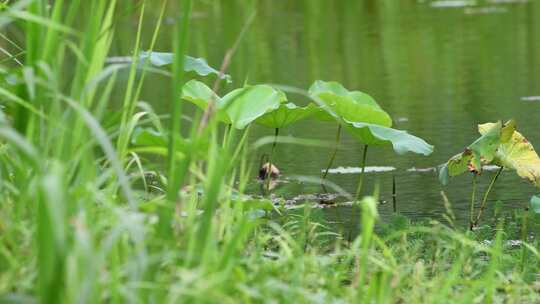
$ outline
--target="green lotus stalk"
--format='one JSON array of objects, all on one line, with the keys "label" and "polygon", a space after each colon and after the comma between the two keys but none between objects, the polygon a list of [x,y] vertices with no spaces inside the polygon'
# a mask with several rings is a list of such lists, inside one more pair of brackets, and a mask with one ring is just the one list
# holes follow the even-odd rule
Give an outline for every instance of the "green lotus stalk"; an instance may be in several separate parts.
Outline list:
[{"label": "green lotus stalk", "polygon": [[477,226],[484,211],[487,205],[487,200],[490,193],[495,183],[502,172],[504,168],[505,167],[501,167],[497,172],[495,176],[492,179],[484,196],[483,199],[481,206],[475,221],[474,220],[473,226]]},{"label": "green lotus stalk", "polygon": [[[384,111],[380,105],[369,95],[360,91],[350,91],[337,82],[328,82],[316,80],[309,89],[309,95],[313,100],[317,102],[323,111],[316,116],[320,121],[335,121],[357,139],[365,145],[361,172],[356,199],[361,193],[363,182],[367,149],[368,145],[374,145],[378,146],[391,145],[395,152],[400,155],[409,152],[427,155],[433,153],[433,147],[423,140],[404,131],[391,128],[392,124],[392,119],[388,113]],[[332,155],[328,169],[332,164],[336,155]],[[322,178],[325,179],[328,168]]]},{"label": "green lotus stalk", "polygon": [[[528,228],[528,219],[529,209],[530,208],[526,207],[523,213],[521,229],[521,240],[523,243],[527,242]],[[521,247],[520,261],[521,271],[524,271],[526,259],[527,259],[527,249],[525,246],[521,246],[522,248]]]},{"label": "green lotus stalk", "polygon": [[321,181],[321,185],[322,185],[328,174],[329,170],[333,164],[334,161],[337,154],[338,149],[340,141],[341,136],[341,132],[342,126],[340,125],[338,125],[336,136],[334,149],[332,153],[331,157],[325,171],[322,176]]},{"label": "green lotus stalk", "polygon": [[396,184],[395,175],[393,175],[392,178],[392,196],[393,208],[393,212],[396,213],[397,211],[397,201]]},{"label": "green lotus stalk", "polygon": [[473,172],[472,187],[471,201],[470,208],[470,215],[469,228],[472,232],[474,225],[474,209],[476,200],[477,180],[477,174]]},{"label": "green lotus stalk", "polygon": [[270,189],[270,185],[272,169],[273,165],[272,161],[274,152],[277,145],[277,138],[279,134],[279,128],[276,128],[275,131],[274,137],[274,141],[272,145],[271,152],[269,156],[268,163],[268,169],[266,173],[265,180],[266,186],[266,190],[269,191]]},{"label": "green lotus stalk", "polygon": [[[486,123],[478,125],[478,130],[481,136],[471,144],[462,152],[450,158],[443,166],[440,171],[439,178],[442,184],[446,185],[450,178],[468,172],[478,175],[482,172],[482,166],[491,164],[501,167],[491,181],[487,190],[484,195],[479,211],[474,221],[471,220],[470,229],[477,226],[487,205],[487,200],[494,185],[502,172],[505,168],[513,170],[522,178],[527,180],[537,187],[540,187],[540,158],[529,141],[520,133],[516,129],[516,123],[513,119],[503,124],[501,121],[494,123]],[[472,212],[471,213],[471,219],[474,219]]]},{"label": "green lotus stalk", "polygon": [[362,189],[363,185],[363,181],[365,173],[365,169],[367,157],[368,145],[364,145],[362,160],[361,167],[361,171],[357,189],[355,198],[356,198],[357,201],[360,196]]}]

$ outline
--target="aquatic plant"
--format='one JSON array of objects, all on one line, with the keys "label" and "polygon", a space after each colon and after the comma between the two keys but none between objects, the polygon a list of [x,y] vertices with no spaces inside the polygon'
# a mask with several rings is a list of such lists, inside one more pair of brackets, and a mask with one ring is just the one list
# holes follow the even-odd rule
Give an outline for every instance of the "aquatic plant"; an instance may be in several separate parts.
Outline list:
[{"label": "aquatic plant", "polygon": [[238,129],[242,129],[251,123],[255,123],[275,130],[273,143],[268,161],[270,168],[272,165],[272,159],[277,143],[277,139],[280,129],[307,118],[320,111],[320,108],[311,103],[304,107],[300,107],[293,103],[287,101],[287,97],[283,92],[268,85],[248,85],[230,92],[221,98],[207,86],[201,82],[196,80],[192,80],[184,85],[182,92],[182,99],[191,102],[201,109],[206,110],[211,103],[215,103],[215,114],[221,122],[231,125]]},{"label": "aquatic plant", "polygon": [[195,80],[191,80],[185,84],[182,90],[181,98],[194,104],[205,111],[211,104],[215,104],[215,114],[221,122],[228,124],[238,129],[243,129],[250,124],[262,116],[279,108],[281,104],[287,101],[286,94],[267,85],[247,85],[241,88],[236,89],[228,93],[221,98],[202,82]]},{"label": "aquatic plant", "polygon": [[[273,161],[273,157],[277,143],[277,138],[279,134],[279,130],[311,116],[320,111],[320,108],[310,102],[307,106],[300,107],[291,102],[283,103],[276,109],[267,113],[255,120],[256,123],[265,127],[274,129],[274,141],[268,159],[268,167],[272,169]],[[267,190],[269,190],[270,184],[270,176],[271,170],[267,170],[267,175],[264,180],[267,180]]]},{"label": "aquatic plant", "polygon": [[[432,154],[433,148],[423,140],[404,131],[390,128],[392,124],[391,118],[375,101],[372,97],[359,91],[349,91],[337,82],[316,81],[310,88],[308,94],[313,98],[323,102],[318,106],[311,103],[304,107],[299,107],[293,103],[287,102],[287,98],[282,91],[266,85],[247,86],[232,91],[221,98],[201,81],[192,80],[185,84],[182,93],[182,98],[194,104],[204,110],[214,102],[216,106],[216,115],[222,122],[241,129],[253,122],[275,129],[275,139],[279,134],[279,129],[311,116],[315,115],[318,119],[326,121],[333,120],[339,121],[334,151],[323,176],[325,178],[337,152],[342,126],[364,144],[364,152],[362,158],[362,171],[358,185],[357,198],[361,191],[368,146],[392,145],[397,154],[412,152],[427,155]],[[272,166],[272,155],[276,145],[274,141],[269,159]]]},{"label": "aquatic plant", "polygon": [[[133,56],[117,56],[107,58],[107,63],[111,65],[116,65],[117,68],[121,68],[128,67],[135,62],[134,67],[141,70],[147,70],[158,74],[171,75],[170,72],[166,68],[174,63],[174,53],[170,52],[142,51]],[[203,58],[198,58],[186,55],[185,54],[183,62],[183,71],[189,73],[193,73],[200,76],[216,75],[219,79],[227,81],[229,83],[233,81],[230,75],[223,73],[209,65],[207,61]]]},{"label": "aquatic plant", "polygon": [[[135,7],[140,14],[136,42],[132,50],[135,59],[142,49],[143,16],[152,1],[56,1],[34,0],[5,3],[7,12],[0,11],[2,31],[9,22],[25,31],[19,49],[24,52],[23,68],[13,68],[8,60],[0,63],[0,71],[21,76],[25,81],[0,84],[0,303],[147,303],[234,303],[238,302],[317,303],[409,303],[484,302],[539,303],[538,282],[539,262],[537,238],[521,242],[522,257],[505,244],[514,242],[515,234],[510,225],[498,225],[501,229],[487,236],[463,233],[438,223],[414,224],[403,218],[378,222],[378,198],[370,197],[356,202],[362,209],[361,226],[348,242],[336,232],[335,223],[320,220],[323,214],[306,204],[295,210],[276,207],[269,201],[243,195],[248,178],[247,151],[252,151],[247,142],[219,138],[218,113],[231,124],[230,131],[234,133],[233,118],[238,118],[238,128],[260,113],[255,111],[234,117],[225,109],[216,110],[205,130],[200,132],[196,117],[187,124],[179,124],[184,112],[178,98],[170,99],[169,115],[156,115],[149,104],[138,101],[139,92],[145,88],[142,72],[132,65],[126,83],[104,64],[124,14]],[[174,62],[168,71],[173,96],[179,96],[185,79],[183,64],[192,3],[188,1],[175,1],[183,15],[175,24]],[[138,185],[159,167],[160,186],[154,192]],[[121,121],[106,106],[116,104],[115,87],[123,90],[118,110]],[[168,1],[163,1],[152,40],[156,37]],[[165,163],[145,158],[145,153],[163,156]],[[264,214],[278,208],[280,216]]]},{"label": "aquatic plant", "polygon": [[397,154],[402,154],[409,152],[426,155],[430,155],[433,151],[433,147],[423,140],[404,131],[391,128],[392,124],[392,120],[389,114],[385,112],[375,100],[367,94],[359,91],[350,91],[337,82],[328,82],[317,80],[312,85],[309,90],[309,95],[313,98],[322,102],[321,106],[325,111],[316,116],[321,120],[325,121],[334,120],[338,122],[335,147],[326,169],[322,177],[325,178],[329,169],[332,165],[336,155],[340,138],[342,127],[357,139],[364,144],[361,165],[362,170],[356,194],[357,198],[361,193],[364,173],[366,164],[367,152],[369,146],[378,146],[391,145]]},{"label": "aquatic plant", "polygon": [[255,122],[265,127],[275,129],[279,129],[287,127],[297,122],[310,117],[321,111],[319,110],[321,109],[312,103],[309,103],[307,106],[301,107],[291,102],[287,102],[280,105],[278,109],[269,112],[258,118]]},{"label": "aquatic plant", "polygon": [[[516,123],[513,119],[503,124],[501,121],[494,123],[486,123],[478,125],[478,130],[481,136],[470,145],[462,152],[452,157],[440,168],[439,179],[443,185],[448,184],[450,178],[468,172],[473,173],[471,202],[470,207],[470,229],[478,225],[483,212],[486,208],[488,197],[495,183],[504,169],[514,170],[520,177],[527,180],[537,187],[540,187],[540,159],[531,143],[520,133],[516,129]],[[495,165],[499,167],[497,172],[492,179],[484,195],[476,218],[474,218],[474,212],[476,201],[476,178],[482,173],[484,165]]]}]

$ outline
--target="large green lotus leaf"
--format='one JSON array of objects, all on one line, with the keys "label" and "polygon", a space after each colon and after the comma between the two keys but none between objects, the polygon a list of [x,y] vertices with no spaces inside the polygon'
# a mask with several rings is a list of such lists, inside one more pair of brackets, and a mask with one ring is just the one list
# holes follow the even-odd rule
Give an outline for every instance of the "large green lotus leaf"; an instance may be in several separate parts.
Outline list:
[{"label": "large green lotus leaf", "polygon": [[361,104],[349,97],[337,97],[327,93],[323,93],[318,96],[325,101],[331,101],[326,105],[332,109],[335,114],[348,121],[361,122],[380,125],[386,127],[392,127],[392,121],[389,115],[384,111],[367,104]]},{"label": "large green lotus leaf", "polygon": [[218,105],[218,108],[225,111],[231,120],[234,127],[240,129],[242,129],[255,120],[267,113],[278,109],[281,104],[282,103],[287,101],[286,95],[281,91],[277,90],[270,86],[266,85],[254,85],[234,90],[223,97]]},{"label": "large green lotus leaf", "polygon": [[321,111],[316,112],[314,116],[317,120],[322,121],[334,121],[339,120],[339,117],[336,117],[332,112],[332,110],[329,110],[328,107],[324,106],[322,106],[320,107]]},{"label": "large green lotus leaf", "polygon": [[215,102],[219,102],[220,100],[219,96],[212,91],[207,85],[199,81],[195,80],[191,80],[185,84],[182,89],[182,93],[181,98],[194,104],[203,110],[207,108],[210,101],[212,98]]},{"label": "large green lotus leaf", "polygon": [[[221,102],[221,98],[216,94],[205,84],[199,81],[195,80],[191,80],[183,86],[181,98],[194,104],[201,109],[204,110],[208,107],[209,102],[212,100],[219,105]],[[218,108],[216,112],[219,120],[225,123],[230,124],[231,120],[228,115],[225,111],[220,111]]]},{"label": "large green lotus leaf", "polygon": [[339,83],[334,81],[330,81],[328,82],[320,80],[316,80],[311,86],[309,89],[309,94],[313,95],[317,95],[324,92],[330,92],[336,95],[341,96],[347,96],[349,95],[349,91]]},{"label": "large green lotus leaf", "polygon": [[349,91],[340,84],[336,82],[326,82],[318,80],[309,88],[309,95],[317,97],[324,102],[327,114],[319,114],[317,117],[322,120],[327,120],[336,119],[331,116],[334,114],[341,118],[349,121],[369,123],[380,125],[387,127],[391,127],[392,121],[390,117],[375,101],[372,97],[367,94],[357,91]]},{"label": "large green lotus leaf", "polygon": [[322,93],[331,93],[338,96],[346,97],[350,97],[358,103],[372,106],[378,109],[382,110],[379,104],[369,95],[365,93],[358,91],[350,91],[337,82],[328,82],[317,80],[312,85],[309,90],[309,94],[314,95],[318,95]]},{"label": "large green lotus leaf", "polygon": [[267,113],[257,119],[255,122],[266,127],[271,128],[283,128],[288,126],[296,122],[309,117],[320,111],[320,108],[313,104],[309,104],[304,107],[299,107],[292,103],[286,103],[280,105],[278,109]]},{"label": "large green lotus leaf", "polygon": [[[194,72],[202,76],[206,76],[210,74],[214,74],[221,78],[226,80],[227,82],[231,82],[231,78],[230,75],[222,74],[217,70],[213,68],[207,63],[205,59],[201,58],[196,58],[189,56],[184,56],[184,70],[188,72]],[[174,59],[174,54],[169,52],[141,52],[140,56],[139,56],[141,64],[148,60],[153,65],[159,67],[167,65],[172,64]]]},{"label": "large green lotus leaf", "polygon": [[384,145],[391,144],[395,152],[399,154],[403,154],[407,152],[411,152],[426,155],[430,155],[433,151],[433,146],[429,144],[422,139],[404,131],[369,123],[344,121],[346,127],[350,133],[356,137],[366,145]]},{"label": "large green lotus leaf", "polygon": [[[494,163],[503,167],[513,169],[521,177],[529,181],[538,187],[540,187],[540,159],[531,143],[520,133],[515,130],[515,126],[514,124],[512,135],[509,140],[501,144],[495,154]],[[492,123],[479,125],[479,132],[482,134],[488,134],[494,127]]]}]

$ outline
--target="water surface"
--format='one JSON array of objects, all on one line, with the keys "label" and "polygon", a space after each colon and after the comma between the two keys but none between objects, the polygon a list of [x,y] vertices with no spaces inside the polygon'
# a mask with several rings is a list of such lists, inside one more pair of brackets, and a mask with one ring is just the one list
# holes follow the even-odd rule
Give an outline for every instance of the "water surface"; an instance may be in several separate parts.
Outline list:
[{"label": "water surface", "polygon": [[[391,200],[392,176],[397,180],[398,211],[412,218],[439,217],[444,210],[440,192],[445,190],[459,219],[465,220],[468,214],[471,177],[465,176],[453,179],[448,187],[442,187],[433,168],[460,151],[478,137],[476,123],[515,118],[521,131],[540,149],[540,102],[534,96],[540,96],[540,1],[534,1],[339,1],[281,1],[260,0],[258,14],[235,55],[229,70],[234,80],[225,90],[241,86],[244,82],[285,84],[307,89],[314,80],[337,80],[350,89],[357,89],[371,94],[394,119],[394,127],[407,130],[425,139],[436,147],[432,157],[412,155],[396,156],[390,147],[369,147],[368,165],[396,169],[369,173],[364,189],[368,192],[377,182],[380,186],[382,200]],[[227,49],[232,46],[250,11],[243,1],[196,1],[192,23],[190,54],[206,58],[214,66],[218,67]],[[331,149],[279,144],[274,158],[286,179],[297,175],[318,177],[328,161]],[[536,189],[510,172],[504,172],[492,194],[492,200],[502,200],[508,207],[523,207]],[[280,131],[284,135],[334,141],[336,124],[306,121]],[[152,76],[145,88],[142,99],[150,102],[161,112],[168,112],[169,86],[158,76]],[[359,167],[363,145],[345,133],[334,167]],[[278,186],[274,191],[278,196],[287,198],[321,192],[317,184],[289,181]],[[133,20],[128,20],[114,48],[117,55],[129,54],[133,41]],[[329,180],[351,193],[355,191],[358,174],[329,174]],[[171,7],[158,43],[158,50],[169,51],[173,17],[177,8]],[[273,134],[273,130],[256,127],[252,129],[252,139]],[[485,172],[480,179],[480,189],[484,190],[494,172]],[[339,214],[351,219],[357,216],[350,207],[343,207]],[[381,205],[381,213],[386,216],[392,212],[391,204]],[[146,21],[150,27],[157,15],[157,11]],[[291,95],[289,99],[302,103],[302,98]],[[259,161],[255,154],[254,163]]]}]

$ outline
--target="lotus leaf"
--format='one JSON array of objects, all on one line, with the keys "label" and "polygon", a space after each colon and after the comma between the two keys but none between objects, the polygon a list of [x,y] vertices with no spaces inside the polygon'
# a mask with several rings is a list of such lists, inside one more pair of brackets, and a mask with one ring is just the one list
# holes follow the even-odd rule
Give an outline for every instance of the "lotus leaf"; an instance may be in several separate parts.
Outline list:
[{"label": "lotus leaf", "polygon": [[450,177],[453,177],[464,173],[468,171],[472,172],[481,173],[483,164],[487,164],[492,161],[495,156],[496,151],[501,141],[501,136],[504,128],[504,134],[508,134],[509,127],[503,128],[501,122],[496,122],[492,127],[489,132],[487,132],[477,139],[462,152],[450,158],[448,162],[442,167],[439,176],[441,183],[445,185],[448,183]]},{"label": "lotus leaf", "polygon": [[182,98],[194,104],[203,110],[207,108],[209,103],[213,98],[216,103],[216,110],[219,120],[228,124],[232,124],[235,128],[242,129],[255,120],[260,117],[279,108],[282,103],[286,102],[287,98],[283,92],[279,91],[268,85],[260,85],[246,86],[232,91],[220,98],[207,86],[203,83],[195,80],[192,80],[185,84],[182,90]]},{"label": "lotus leaf", "polygon": [[[205,59],[201,58],[196,58],[189,56],[185,56],[184,66],[184,70],[188,72],[194,72],[202,76],[206,76],[210,74],[214,74],[225,80],[228,82],[232,81],[230,75],[224,74],[223,75],[217,70],[213,68],[207,63]],[[145,60],[149,60],[152,65],[159,67],[171,64],[173,63],[174,57],[173,53],[167,52],[141,52],[139,57],[142,64]]]},{"label": "lotus leaf", "polygon": [[336,82],[326,82],[318,80],[309,88],[309,94],[320,99],[324,103],[323,107],[326,108],[326,113],[319,114],[318,118],[322,120],[332,120],[334,115],[349,121],[362,122],[381,125],[387,127],[392,127],[392,120],[388,114],[378,105],[372,97],[367,94],[357,91],[349,91],[340,84]]},{"label": "lotus leaf", "polygon": [[256,85],[252,86],[248,86],[238,89],[232,91],[223,97],[218,105],[218,108],[225,110],[231,120],[235,128],[242,129],[255,120],[265,114],[279,108],[280,104],[287,101],[287,97],[283,92],[279,91],[268,85]]},{"label": "lotus leaf", "polygon": [[[513,123],[513,128],[510,128],[504,132],[504,137],[505,141],[502,142],[495,153],[493,160],[493,163],[499,166],[515,170],[518,175],[534,184],[535,186],[540,187],[540,159],[533,146],[522,134],[515,130],[515,123]],[[478,126],[480,134],[488,134],[494,129],[496,129],[496,124],[492,123],[486,123]]]},{"label": "lotus leaf", "polygon": [[350,133],[356,137],[366,145],[382,145],[391,144],[395,152],[399,154],[403,154],[407,152],[411,152],[426,155],[433,153],[433,146],[429,144],[420,138],[412,135],[404,131],[390,128],[374,124],[359,122],[352,122],[346,121],[346,126]]},{"label": "lotus leaf", "polygon": [[190,102],[194,104],[198,107],[204,110],[208,107],[208,103],[213,99],[216,103],[220,103],[220,97],[216,94],[205,84],[199,81],[195,80],[191,80],[185,84],[182,89],[182,93],[181,97],[185,100]]},{"label": "lotus leaf", "polygon": [[317,113],[321,111],[319,107],[318,107],[313,104],[309,104],[304,107],[300,107],[292,103],[284,103],[286,104],[281,104],[277,110],[269,112],[258,118],[255,122],[259,124],[269,128],[283,128]]}]

